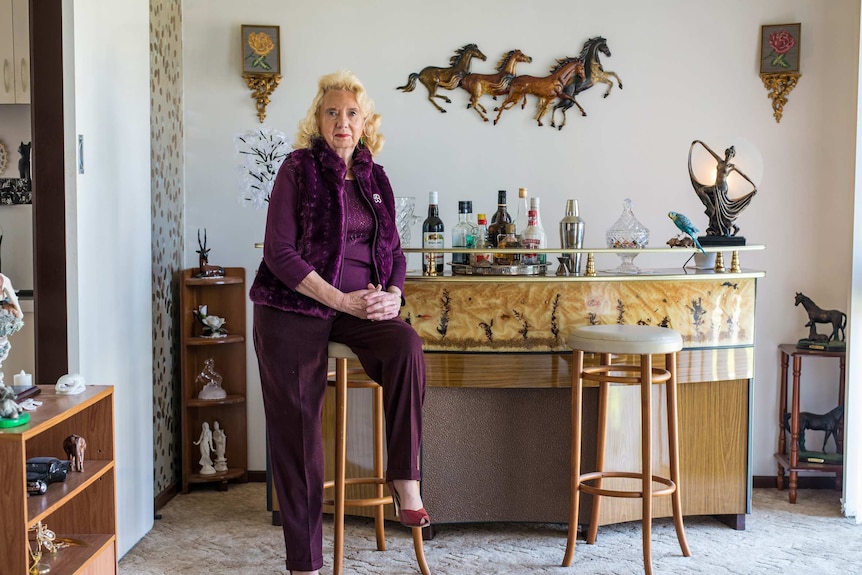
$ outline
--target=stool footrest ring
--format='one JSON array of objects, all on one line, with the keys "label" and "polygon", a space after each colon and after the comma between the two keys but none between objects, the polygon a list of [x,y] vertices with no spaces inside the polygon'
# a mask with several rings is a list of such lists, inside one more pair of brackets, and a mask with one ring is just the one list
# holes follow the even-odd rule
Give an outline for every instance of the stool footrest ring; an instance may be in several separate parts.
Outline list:
[{"label": "stool footrest ring", "polygon": [[[637,384],[641,383],[640,374],[641,366],[619,364],[619,365],[610,364],[586,367],[581,371],[581,378],[590,381],[601,381],[631,384]],[[651,368],[651,383],[655,384],[668,382],[670,378],[670,372],[664,368],[656,367]],[[633,372],[638,374],[633,376],[617,375],[612,375],[611,372]]]},{"label": "stool footrest ring", "polygon": [[[601,471],[583,474],[580,475],[578,481],[578,489],[583,492],[594,495],[624,498],[643,498],[643,492],[636,490],[618,490],[602,488],[586,484],[586,482],[604,478],[626,478],[642,480],[643,474],[631,472]],[[653,489],[651,493],[651,497],[672,495],[676,490],[676,485],[671,479],[659,476],[653,475],[651,477],[652,482],[660,483],[665,486],[658,489]]]},{"label": "stool footrest ring", "polygon": [[[378,498],[345,498],[345,506],[350,507],[371,507],[390,504],[392,503],[392,495],[388,495]],[[365,477],[345,478],[345,487],[352,485],[386,485],[385,478]],[[323,491],[334,488],[334,480],[324,482]],[[322,502],[325,505],[335,505],[334,498],[324,498]]]}]

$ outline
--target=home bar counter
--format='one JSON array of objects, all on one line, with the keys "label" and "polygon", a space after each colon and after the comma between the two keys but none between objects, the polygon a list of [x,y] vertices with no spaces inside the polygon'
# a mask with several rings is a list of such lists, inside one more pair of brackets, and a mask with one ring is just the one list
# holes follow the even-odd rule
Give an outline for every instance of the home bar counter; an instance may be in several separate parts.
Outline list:
[{"label": "home bar counter", "polygon": [[[624,323],[672,327],[681,333],[685,347],[678,355],[681,488],[684,515],[715,515],[734,528],[743,529],[751,498],[750,448],[756,281],[764,272],[739,268],[736,252],[732,273],[678,268],[649,270],[637,275],[553,275],[551,249],[546,276],[445,275],[432,277],[408,273],[404,289],[406,303],[400,314],[423,338],[427,369],[422,460],[422,498],[434,524],[511,521],[566,523],[569,495],[571,350],[566,345],[568,330],[579,325]],[[640,469],[639,387],[635,386],[613,387],[605,461],[607,469]],[[594,469],[598,387],[586,381],[582,460],[583,473]],[[664,385],[653,391],[655,474],[667,476],[666,427],[663,423],[665,407]],[[607,524],[641,519],[639,499],[604,498],[600,523]],[[352,400],[348,436],[369,434],[363,400]],[[370,454],[348,443],[348,473],[361,473]],[[654,499],[655,517],[671,516],[670,498]],[[580,522],[587,524],[592,500],[588,496],[581,503]],[[764,246],[739,246],[727,250],[758,250]],[[687,258],[693,251],[676,248],[673,252]],[[580,250],[585,254],[621,250]],[[628,364],[638,358],[614,358]],[[328,460],[331,437],[325,437]],[[671,252],[661,248],[639,252]],[[664,357],[656,356],[657,367],[662,365]],[[329,399],[324,418],[332,411]],[[424,250],[404,249],[410,255]],[[324,436],[333,434],[325,425]]]}]

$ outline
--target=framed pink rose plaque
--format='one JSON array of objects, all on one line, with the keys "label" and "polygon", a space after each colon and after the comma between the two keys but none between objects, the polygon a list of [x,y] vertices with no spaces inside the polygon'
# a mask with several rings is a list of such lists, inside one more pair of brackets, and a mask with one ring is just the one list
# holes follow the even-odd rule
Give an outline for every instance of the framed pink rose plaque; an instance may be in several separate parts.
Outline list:
[{"label": "framed pink rose plaque", "polygon": [[761,46],[760,73],[765,74],[789,72],[799,72],[801,23],[778,25],[767,25],[761,27]]}]

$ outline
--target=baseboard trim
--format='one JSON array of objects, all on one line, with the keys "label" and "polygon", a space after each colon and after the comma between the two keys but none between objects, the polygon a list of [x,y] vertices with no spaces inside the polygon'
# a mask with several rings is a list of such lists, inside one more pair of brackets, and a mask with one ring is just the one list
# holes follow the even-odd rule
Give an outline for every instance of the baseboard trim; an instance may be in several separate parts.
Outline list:
[{"label": "baseboard trim", "polygon": [[178,482],[174,482],[155,496],[154,501],[154,510],[157,512],[179,493],[180,488]]},{"label": "baseboard trim", "polygon": [[[157,512],[176,496],[180,491],[180,486],[178,482],[173,482],[154,497],[154,510]],[[247,482],[266,482],[266,471],[255,471],[249,470],[247,473]]]},{"label": "baseboard trim", "polygon": [[[835,479],[834,475],[813,476],[805,475],[798,476],[798,489],[835,489]],[[777,477],[773,476],[753,476],[753,488],[776,488]],[[785,489],[787,489],[789,479],[785,477]]]}]

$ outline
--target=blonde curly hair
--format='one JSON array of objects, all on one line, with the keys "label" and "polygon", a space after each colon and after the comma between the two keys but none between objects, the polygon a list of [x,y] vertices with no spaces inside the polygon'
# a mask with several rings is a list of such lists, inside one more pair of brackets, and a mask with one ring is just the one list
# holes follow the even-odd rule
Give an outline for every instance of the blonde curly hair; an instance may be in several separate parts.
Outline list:
[{"label": "blonde curly hair", "polygon": [[310,148],[313,139],[321,137],[318,121],[318,115],[324,95],[331,90],[345,90],[353,92],[355,96],[365,123],[363,139],[363,144],[374,156],[382,149],[385,139],[378,131],[381,121],[381,116],[374,111],[374,103],[368,95],[359,79],[349,70],[341,70],[321,77],[318,83],[318,91],[313,100],[304,119],[299,122],[297,135],[293,144],[293,148]]}]

